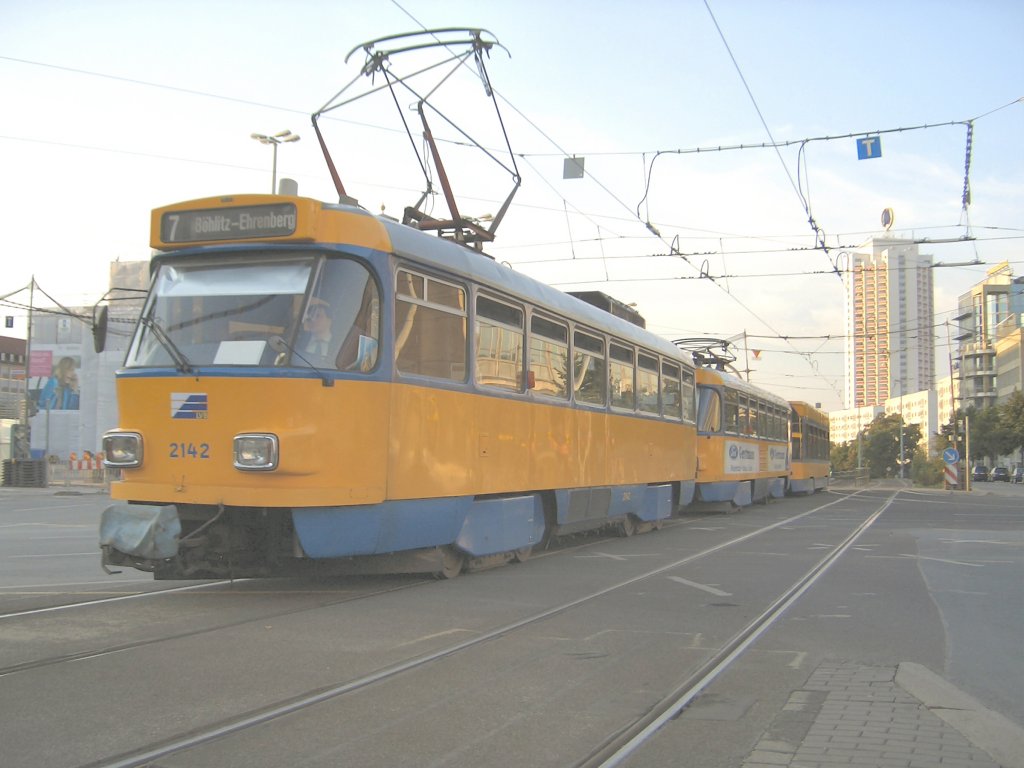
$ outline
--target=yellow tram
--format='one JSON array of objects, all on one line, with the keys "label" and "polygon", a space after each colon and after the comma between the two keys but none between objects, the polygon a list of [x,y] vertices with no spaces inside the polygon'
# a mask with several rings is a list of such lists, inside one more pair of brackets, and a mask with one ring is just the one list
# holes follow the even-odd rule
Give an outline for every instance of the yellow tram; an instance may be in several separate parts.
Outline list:
[{"label": "yellow tram", "polygon": [[790,432],[791,436],[791,468],[789,488],[790,492],[796,494],[809,494],[827,488],[830,472],[830,443],[828,414],[804,402],[791,402]]},{"label": "yellow tram", "polygon": [[153,283],[117,382],[121,426],[104,437],[107,466],[121,470],[101,526],[103,563],[152,571],[162,578],[266,574],[323,561],[397,571],[431,571],[452,576],[469,563],[522,556],[547,537],[608,525],[632,530],[655,526],[693,498],[697,472],[695,370],[689,355],[639,326],[515,272],[480,252],[357,207],[282,195],[239,195],[188,201],[152,212]]}]

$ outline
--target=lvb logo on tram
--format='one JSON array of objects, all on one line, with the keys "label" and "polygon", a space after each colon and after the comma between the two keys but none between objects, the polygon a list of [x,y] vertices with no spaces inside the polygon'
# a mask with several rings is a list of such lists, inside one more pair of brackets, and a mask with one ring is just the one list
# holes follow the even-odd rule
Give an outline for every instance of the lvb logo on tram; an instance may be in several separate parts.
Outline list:
[{"label": "lvb logo on tram", "polygon": [[171,419],[202,420],[208,418],[208,397],[206,393],[171,393]]}]

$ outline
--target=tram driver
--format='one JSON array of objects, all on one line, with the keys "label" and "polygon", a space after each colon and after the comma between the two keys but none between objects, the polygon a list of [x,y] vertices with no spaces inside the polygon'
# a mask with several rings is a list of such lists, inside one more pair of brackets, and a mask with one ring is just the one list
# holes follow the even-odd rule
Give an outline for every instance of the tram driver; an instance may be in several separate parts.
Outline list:
[{"label": "tram driver", "polygon": [[331,305],[323,299],[317,298],[312,298],[303,319],[303,327],[304,339],[301,343],[302,355],[308,362],[317,367],[323,367],[327,365],[331,355],[332,343],[332,316]]}]

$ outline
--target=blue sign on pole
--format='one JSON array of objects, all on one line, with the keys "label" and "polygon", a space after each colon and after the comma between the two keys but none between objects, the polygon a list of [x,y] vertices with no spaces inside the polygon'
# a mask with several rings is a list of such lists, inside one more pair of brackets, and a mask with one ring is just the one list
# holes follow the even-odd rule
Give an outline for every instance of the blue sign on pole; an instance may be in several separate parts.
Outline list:
[{"label": "blue sign on pole", "polygon": [[882,156],[880,137],[876,136],[870,136],[857,139],[857,145],[858,159],[873,159]]},{"label": "blue sign on pole", "polygon": [[952,447],[944,449],[943,456],[943,461],[947,464],[956,464],[960,458],[958,451]]}]

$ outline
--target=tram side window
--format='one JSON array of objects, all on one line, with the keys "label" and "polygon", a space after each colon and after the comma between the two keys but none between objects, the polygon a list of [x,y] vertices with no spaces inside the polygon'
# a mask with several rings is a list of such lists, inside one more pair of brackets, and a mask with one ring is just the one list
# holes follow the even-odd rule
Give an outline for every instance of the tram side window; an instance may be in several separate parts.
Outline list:
[{"label": "tram side window", "polygon": [[725,390],[723,422],[724,426],[724,431],[729,434],[741,434],[739,419],[739,404],[737,391],[732,390]]},{"label": "tram side window", "polygon": [[612,342],[609,349],[609,365],[611,405],[617,408],[632,410],[635,408],[635,387],[634,383],[635,367],[633,349]]},{"label": "tram side window", "polygon": [[636,377],[637,407],[639,411],[655,415],[659,414],[659,392],[658,359],[639,352]]},{"label": "tram side window", "polygon": [[434,278],[399,269],[396,284],[395,335],[396,365],[399,372],[455,381],[464,381],[466,368],[466,340],[467,324],[466,297],[464,288]]},{"label": "tram side window", "polygon": [[522,309],[484,296],[478,296],[476,304],[476,381],[478,385],[522,391],[524,352],[524,313]]},{"label": "tram side window", "polygon": [[753,433],[752,424],[752,414],[750,413],[749,400],[746,395],[738,394],[738,422],[740,434],[749,435]]},{"label": "tram side window", "polygon": [[574,346],[573,355],[573,389],[576,402],[601,406],[605,406],[607,381],[603,340],[589,334],[577,331],[573,337]]},{"label": "tram side window", "polygon": [[684,421],[688,423],[695,423],[696,419],[696,392],[695,375],[693,370],[683,368],[682,372],[681,383],[681,391]]},{"label": "tram side window", "polygon": [[721,396],[718,390],[708,387],[697,387],[698,403],[698,433],[716,433],[720,431],[722,426],[721,413]]},{"label": "tram side window", "polygon": [[353,260],[332,258],[327,260],[313,289],[296,343],[302,354],[297,360],[310,365],[348,371],[369,372],[376,364],[378,355],[380,318],[380,294],[377,284],[363,266]]},{"label": "tram side window", "polygon": [[820,460],[827,460],[829,456],[828,436],[826,430],[820,426],[815,424],[809,424],[808,429],[811,439],[808,449],[809,458]]},{"label": "tram side window", "polygon": [[769,430],[769,405],[761,401],[756,401],[757,425],[757,433],[760,437],[765,438],[771,437],[771,433]]},{"label": "tram side window", "polygon": [[683,404],[681,394],[680,370],[677,365],[665,362],[662,366],[661,387],[661,398],[664,417],[679,421],[683,416]]},{"label": "tram side window", "polygon": [[569,391],[568,354],[568,329],[565,325],[534,315],[531,319],[529,344],[530,350],[529,367],[531,388],[538,394],[567,399]]},{"label": "tram side window", "polygon": [[803,458],[803,435],[802,428],[803,420],[794,412],[792,416],[791,425],[791,460],[800,462]]}]

